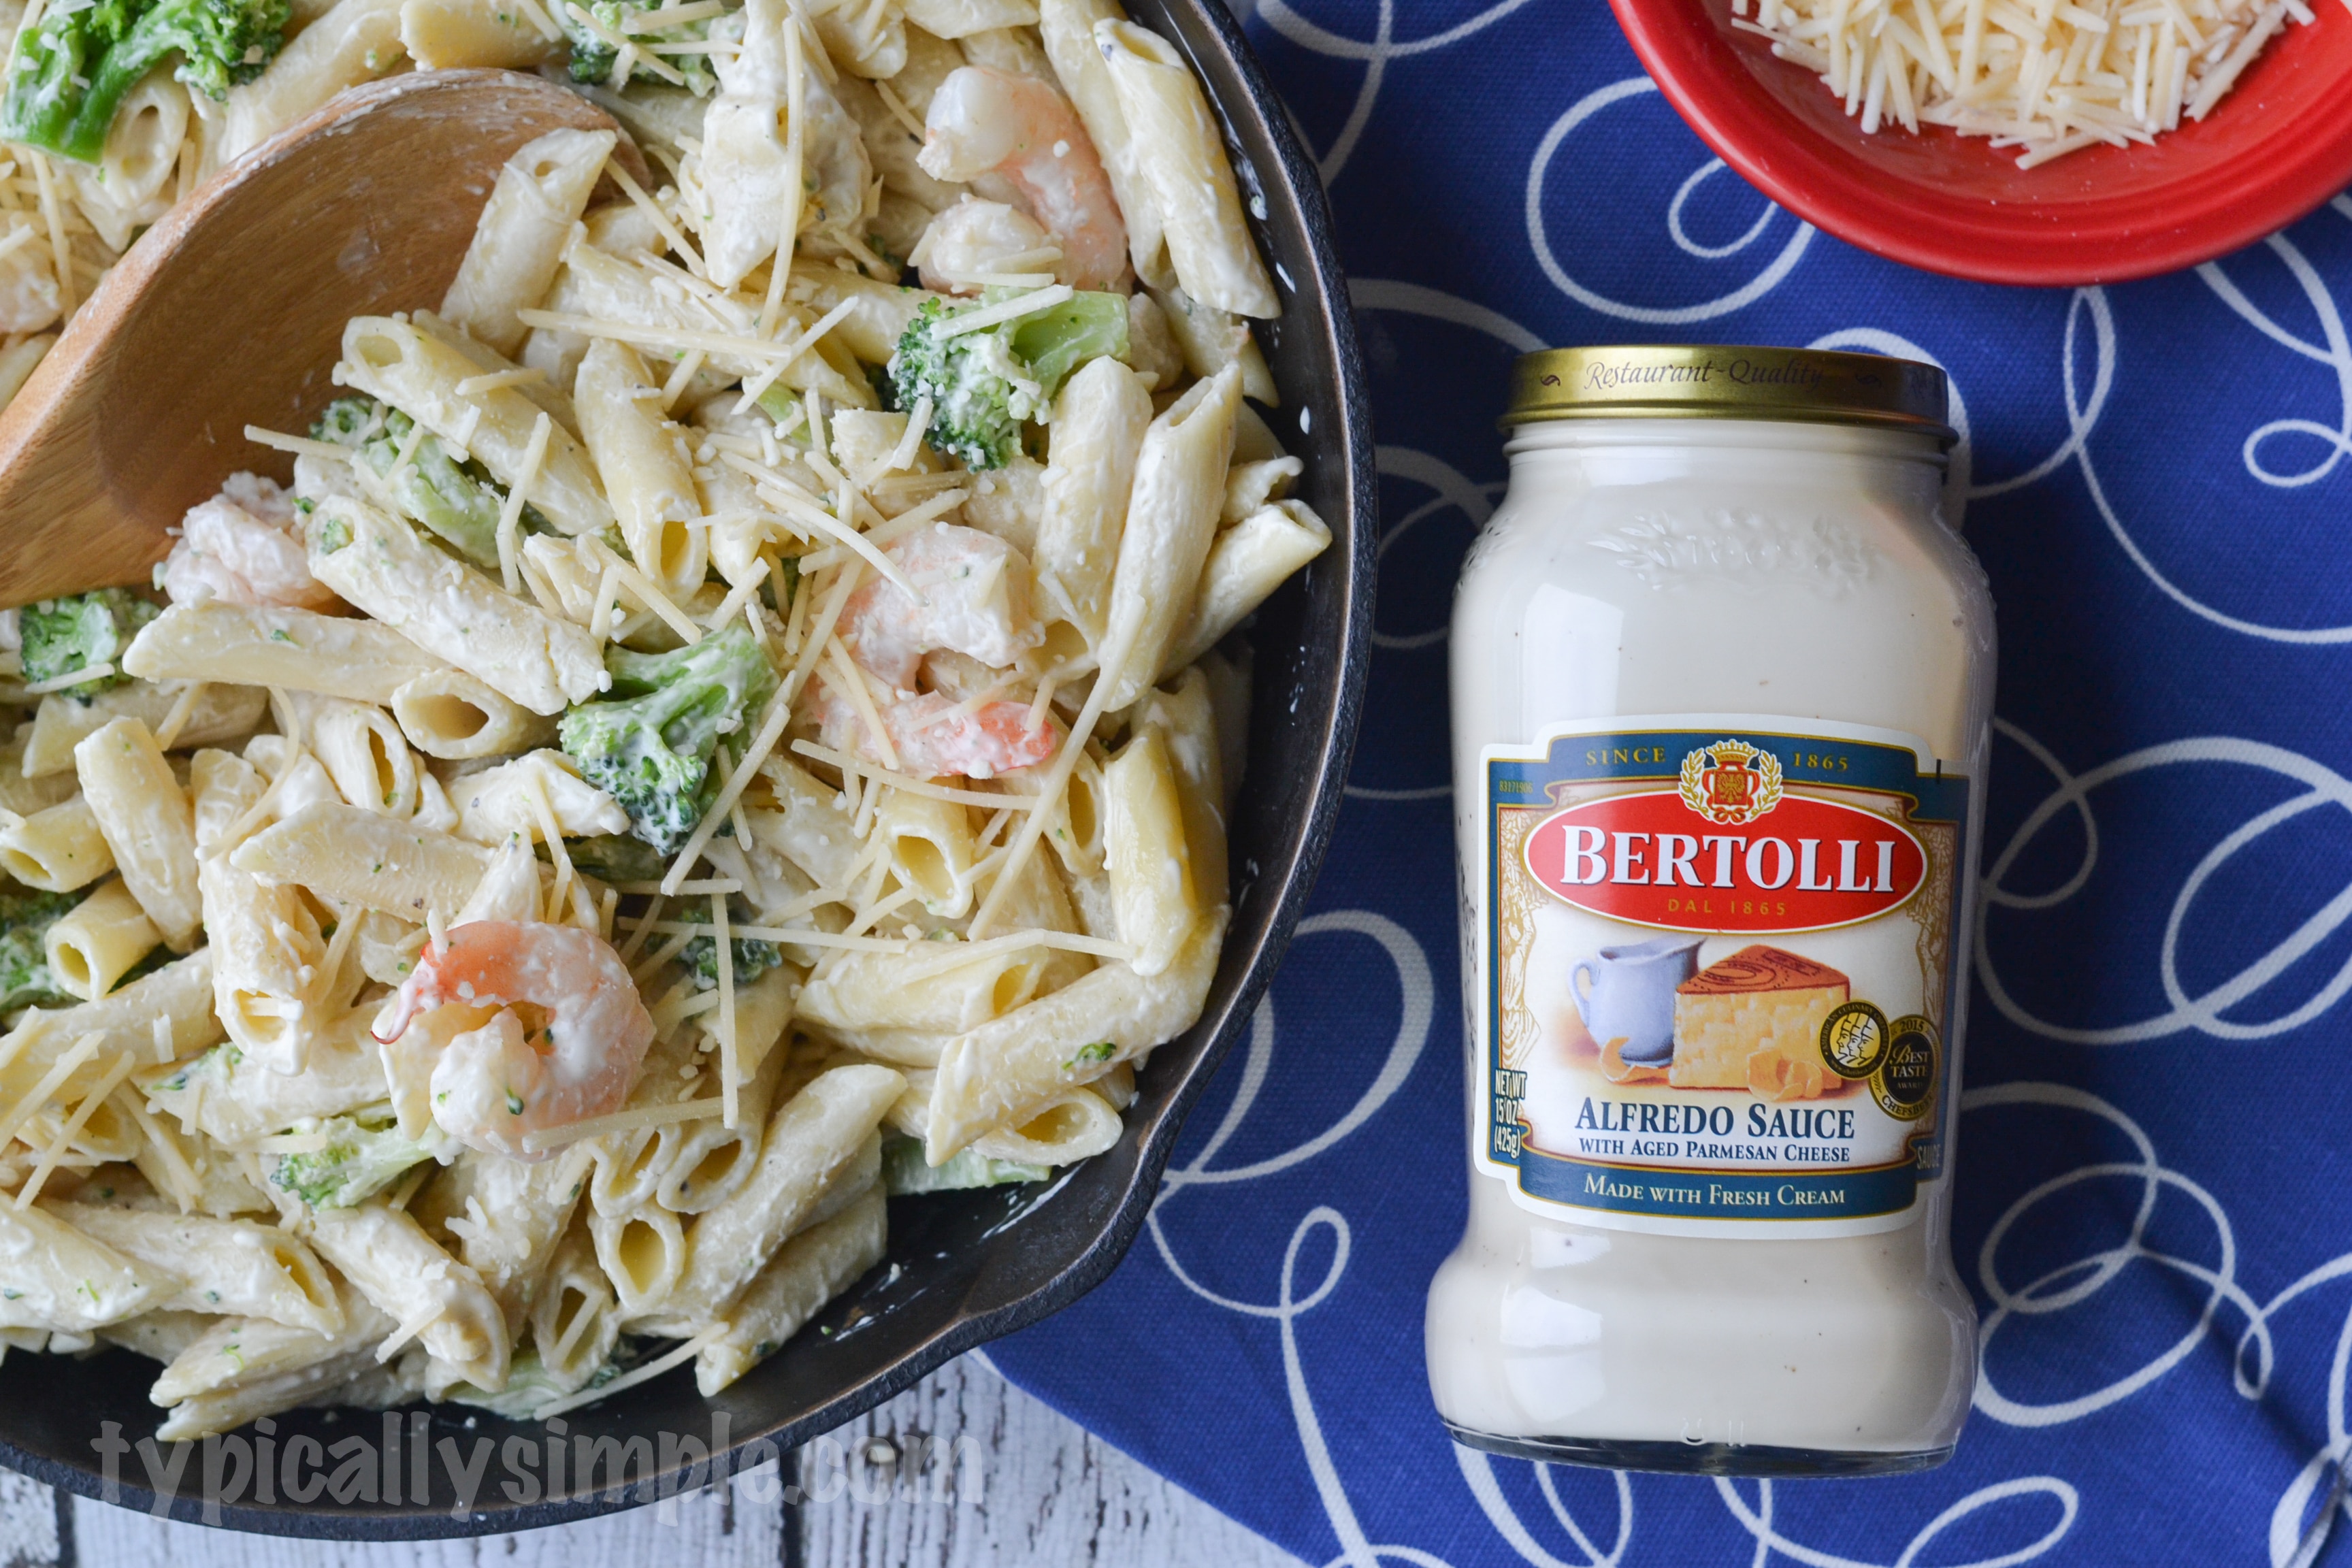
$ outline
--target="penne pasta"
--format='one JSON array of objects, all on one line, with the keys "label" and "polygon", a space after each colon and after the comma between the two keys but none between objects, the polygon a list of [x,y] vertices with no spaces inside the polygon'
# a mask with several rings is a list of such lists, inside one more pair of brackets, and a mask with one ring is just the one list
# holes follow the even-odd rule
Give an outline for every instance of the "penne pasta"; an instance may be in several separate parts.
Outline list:
[{"label": "penne pasta", "polygon": [[51,973],[60,987],[81,1001],[93,1001],[102,998],[162,942],[161,934],[121,879],[107,880],[44,933],[44,952]]},{"label": "penne pasta", "polygon": [[1162,674],[1192,665],[1253,614],[1276,588],[1329,547],[1331,535],[1319,518],[1301,501],[1285,500],[1272,503],[1218,534],[1210,549],[1188,615],[1161,661]]},{"label": "penne pasta", "polygon": [[[1100,678],[1111,686],[1101,705],[1107,711],[1124,708],[1154,681],[1177,630],[1185,624],[1216,529],[1233,442],[1234,412],[1239,405],[1239,372],[1231,368],[1198,384],[1150,424],[1141,445],[1111,588],[1105,636],[1106,664]],[[1109,667],[1110,650],[1118,650],[1118,667]]]},{"label": "penne pasta", "polygon": [[684,1228],[677,1215],[653,1204],[617,1215],[591,1210],[588,1227],[600,1266],[613,1285],[623,1325],[662,1312],[684,1275],[688,1254]]},{"label": "penne pasta", "polygon": [[1198,1015],[1213,973],[1228,911],[1220,907],[1201,921],[1170,965],[1155,976],[1143,976],[1125,963],[1107,963],[1070,985],[955,1038],[941,1052],[926,1135],[926,1158],[936,1167],[990,1130],[1020,1127],[1055,1098],[1171,1037]]},{"label": "penne pasta", "polygon": [[[558,129],[520,146],[502,167],[458,270],[438,310],[441,317],[501,354],[511,356],[520,349],[527,328],[515,316],[544,297],[616,141],[614,132]],[[463,64],[526,64],[547,54],[546,41],[512,12],[487,15],[483,6],[462,7],[443,0],[405,0],[401,11],[404,41],[420,33],[431,35],[436,52],[499,48],[493,27],[513,36],[509,46],[527,48],[523,61],[465,59]],[[443,20],[450,12],[464,19]]]},{"label": "penne pasta", "polygon": [[[1160,323],[1165,327],[1187,370],[1197,376],[1213,376],[1230,365],[1241,369],[1243,395],[1268,406],[1279,405],[1278,392],[1245,319],[1172,287],[1144,296],[1156,301]],[[1280,447],[1253,412],[1248,417],[1253,438],[1245,444],[1237,438],[1236,461],[1280,459]]]},{"label": "penne pasta", "polygon": [[83,1233],[43,1208],[0,1204],[0,1252],[8,1257],[7,1289],[0,1293],[0,1327],[81,1334],[156,1308],[182,1289],[181,1280]]},{"label": "penne pasta", "polygon": [[294,887],[268,885],[230,861],[241,841],[233,837],[260,802],[265,790],[258,770],[249,763],[218,751],[199,752],[192,766],[198,854],[198,886],[212,964],[215,1011],[233,1041],[278,1071],[292,1073],[304,1066],[317,1007],[311,999],[315,973],[326,954],[316,920]]},{"label": "penne pasta", "polygon": [[43,1206],[76,1230],[180,1285],[178,1292],[157,1302],[157,1310],[251,1316],[323,1335],[339,1334],[346,1321],[332,1281],[308,1246],[276,1227],[245,1221],[71,1203],[52,1203]]},{"label": "penne pasta", "polygon": [[908,21],[940,38],[957,39],[987,30],[1035,26],[1040,18],[1036,0],[899,0]]},{"label": "penne pasta", "polygon": [[583,1386],[608,1362],[621,1332],[620,1312],[610,1283],[596,1258],[584,1213],[577,1215],[557,1246],[530,1309],[530,1331],[542,1370],[554,1386],[568,1393]]},{"label": "penne pasta", "polygon": [[427,1373],[427,1390],[443,1389],[460,1380],[488,1390],[505,1385],[511,1346],[502,1311],[476,1272],[438,1247],[408,1214],[378,1203],[352,1208],[309,1211],[309,1240],[378,1310],[415,1334],[432,1358]]},{"label": "penne pasta", "polygon": [[[160,685],[137,680],[97,694],[86,703],[67,693],[44,698],[24,744],[21,767],[29,779],[72,772],[75,748],[91,733],[118,718],[134,718],[158,732],[172,716],[185,690],[184,681]],[[220,744],[248,736],[266,715],[268,692],[253,686],[205,683],[173,740],[174,750]]]},{"label": "penne pasta", "polygon": [[68,801],[25,816],[0,816],[0,870],[28,888],[55,892],[72,891],[89,885],[115,868],[114,856],[92,805],[79,793]]},{"label": "penne pasta", "polygon": [[321,1031],[300,1071],[279,1071],[262,1058],[240,1051],[213,1050],[191,1060],[152,1069],[133,1081],[151,1107],[228,1150],[251,1150],[265,1138],[305,1121],[317,1121],[381,1104],[387,1097],[387,1081],[377,1046],[370,1033],[370,1012],[348,1014]]},{"label": "penne pasta", "polygon": [[316,21],[299,32],[255,80],[230,89],[218,129],[206,138],[206,164],[213,169],[231,163],[344,89],[387,75],[402,63],[405,55],[401,40],[401,0],[341,0]]},{"label": "penne pasta", "polygon": [[556,726],[551,719],[532,711],[465,671],[440,668],[417,675],[394,689],[386,698],[394,717],[409,743],[428,756],[449,762],[508,755],[546,745],[556,738]]},{"label": "penne pasta", "polygon": [[1142,446],[1153,420],[1150,399],[1136,373],[1114,359],[1092,360],[1069,379],[1057,403],[1034,562],[1040,595],[1056,616],[1078,626],[1091,647],[1100,647],[1107,626],[1110,586]]},{"label": "penne pasta", "polygon": [[[201,949],[114,990],[104,999],[59,1009],[28,1008],[0,1042],[0,1094],[14,1104],[53,1078],[52,1096],[68,1099],[97,1082],[104,1069],[99,1064],[124,1055],[146,1061],[183,1059],[221,1040],[224,1032],[213,1008],[211,953]],[[63,1077],[56,1076],[60,1064],[78,1059],[79,1064]]]},{"label": "penne pasta", "polygon": [[475,0],[404,0],[399,11],[399,36],[402,47],[419,70],[482,68],[530,70],[552,60],[559,53],[556,43],[528,19],[521,5],[485,5]]},{"label": "penne pasta", "polygon": [[1093,30],[1099,21],[1126,21],[1125,11],[1112,0],[1038,0],[1040,35],[1056,76],[1098,151],[1127,225],[1131,257],[1137,276],[1150,285],[1165,288],[1174,281],[1165,234],[1150,180],[1144,174],[1119,93]]},{"label": "penne pasta", "polygon": [[380,706],[290,692],[279,706],[278,721],[282,732],[302,734],[311,754],[322,764],[343,799],[351,805],[391,817],[415,817],[420,809],[423,774],[400,727]]},{"label": "penne pasta", "polygon": [[696,1382],[705,1398],[717,1394],[793,1336],[816,1311],[883,1258],[887,1243],[887,1204],[879,1185],[868,1187],[836,1215],[809,1226],[787,1241],[736,1301],[719,1318],[719,1331],[697,1352]]},{"label": "penne pasta", "polygon": [[[125,671],[150,681],[199,680],[322,695],[363,703],[386,703],[402,685],[420,676],[447,669],[446,662],[380,621],[270,605],[243,605],[213,600],[171,606],[142,630],[123,657]],[[190,739],[184,733],[183,744],[212,743],[209,739]],[[163,718],[137,714],[152,727]]]},{"label": "penne pasta", "polygon": [[579,368],[573,395],[589,451],[604,479],[630,555],[666,592],[681,598],[690,596],[704,579],[710,556],[686,439],[679,426],[660,416],[657,385],[650,381],[635,350],[608,338],[593,341]]},{"label": "penne pasta", "polygon": [[599,692],[608,684],[597,642],[580,627],[502,592],[488,579],[422,542],[406,523],[361,500],[340,497],[321,501],[312,525],[310,560],[312,573],[345,598],[417,644],[445,652],[451,663],[534,713],[552,715]]},{"label": "penne pasta", "polygon": [[739,1193],[697,1217],[688,1235],[685,1270],[667,1297],[663,1313],[646,1323],[651,1331],[695,1328],[724,1310],[759,1274],[787,1238],[816,1216],[829,1186],[843,1182],[852,1190],[871,1184],[871,1172],[859,1181],[845,1181],[864,1163],[879,1169],[875,1130],[905,1085],[899,1074],[879,1066],[849,1066],[825,1071],[778,1110],[770,1121],[759,1167]]},{"label": "penne pasta", "polygon": [[86,737],[76,748],[77,767],[85,800],[105,837],[126,888],[174,951],[188,952],[202,929],[203,910],[198,887],[194,816],[191,804],[146,726],[136,718],[121,718]]},{"label": "penne pasta", "polygon": [[1151,192],[1151,205],[1164,233],[1171,268],[1181,286],[1192,298],[1241,315],[1271,319],[1281,307],[1245,226],[1236,181],[1204,94],[1172,44],[1129,22],[1106,18],[1094,24],[1093,39],[1107,65],[1140,174]]},{"label": "penne pasta", "polygon": [[230,853],[230,865],[271,886],[300,886],[341,902],[414,921],[453,914],[469,899],[489,863],[489,851],[462,839],[351,805],[322,803],[308,806],[251,837]]},{"label": "penne pasta", "polygon": [[1138,976],[1151,977],[1164,971],[1192,931],[1201,911],[1177,787],[1160,730],[1146,725],[1105,768],[1107,868],[1121,940],[1136,951],[1129,963]]},{"label": "penne pasta", "polygon": [[581,1145],[543,1162],[528,1163],[468,1150],[433,1180],[409,1208],[429,1232],[445,1232],[457,1240],[456,1255],[478,1274],[502,1310],[510,1336],[522,1333],[542,1282],[583,1195],[593,1152]]}]

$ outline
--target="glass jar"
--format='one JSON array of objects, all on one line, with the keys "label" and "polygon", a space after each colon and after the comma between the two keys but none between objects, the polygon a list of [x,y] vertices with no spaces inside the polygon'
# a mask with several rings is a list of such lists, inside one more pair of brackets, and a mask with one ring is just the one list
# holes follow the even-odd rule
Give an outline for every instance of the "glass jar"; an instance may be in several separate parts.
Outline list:
[{"label": "glass jar", "polygon": [[1946,382],[1935,367],[1871,355],[1738,347],[1643,346],[1550,351],[1520,361],[1509,416],[1510,491],[1468,553],[1452,624],[1451,684],[1471,1167],[1469,1226],[1430,1288],[1425,1345],[1436,1407],[1459,1441],[1526,1458],[1716,1474],[1846,1475],[1917,1470],[1948,1458],[1971,1398],[1975,1313],[1948,1256],[1949,1178],[1994,668],[1993,614],[1983,574],[1944,515]]}]

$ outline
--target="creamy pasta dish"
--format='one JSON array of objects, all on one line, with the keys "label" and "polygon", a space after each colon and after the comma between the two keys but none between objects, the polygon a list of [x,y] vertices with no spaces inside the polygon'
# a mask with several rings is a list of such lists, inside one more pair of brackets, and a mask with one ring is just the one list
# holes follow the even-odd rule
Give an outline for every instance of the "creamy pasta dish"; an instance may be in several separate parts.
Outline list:
[{"label": "creamy pasta dish", "polygon": [[102,588],[0,616],[0,700],[15,716],[0,780],[0,1342],[65,1353],[118,1345],[159,1361],[164,1437],[195,1437],[292,1405],[445,1399],[543,1416],[691,1362],[706,1395],[740,1377],[884,1256],[887,1197],[1041,1180],[1115,1143],[1140,1059],[1200,1016],[1229,916],[1224,827],[1244,762],[1250,615],[1330,541],[1262,413],[1278,399],[1248,324],[1279,309],[1209,105],[1181,55],[1104,0],[404,0],[35,2],[10,57],[0,288],[25,361],[131,235],[205,175],[341,89],[406,66],[501,65],[572,79],[623,128],[543,134],[504,164],[446,296],[349,322],[307,430],[247,429],[254,466],[180,520],[151,589]]}]

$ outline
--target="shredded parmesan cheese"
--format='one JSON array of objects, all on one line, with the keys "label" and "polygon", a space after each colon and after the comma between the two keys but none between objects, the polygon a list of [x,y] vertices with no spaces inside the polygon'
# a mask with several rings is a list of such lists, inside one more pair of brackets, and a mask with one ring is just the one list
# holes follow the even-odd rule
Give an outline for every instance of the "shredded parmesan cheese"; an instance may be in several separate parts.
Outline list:
[{"label": "shredded parmesan cheese", "polygon": [[791,751],[835,767],[848,774],[870,777],[889,787],[931,798],[989,809],[1030,810],[1036,800],[1034,796],[992,794],[936,784],[882,769],[873,763],[808,741],[797,739],[791,742]]},{"label": "shredded parmesan cheese", "polygon": [[530,486],[536,480],[551,439],[551,421],[543,410],[537,416],[520,475],[502,505],[495,538],[506,592],[519,595],[521,590],[519,564],[520,516]]},{"label": "shredded parmesan cheese", "polygon": [[1892,120],[1916,133],[1926,123],[1992,139],[1996,147],[2020,149],[2018,166],[2028,169],[2087,146],[2145,143],[2188,120],[2203,121],[2284,23],[2314,19],[2303,0],[1733,0],[1734,26],[1772,40],[1774,54],[1817,72],[1868,133]]},{"label": "shredded parmesan cheese", "polygon": [[696,1357],[706,1344],[726,1332],[730,1324],[723,1320],[661,1356],[602,1385],[593,1385],[536,1408],[530,1418],[542,1421],[571,1410],[612,1396],[661,1374]]},{"label": "shredded parmesan cheese", "polygon": [[978,309],[957,311],[936,330],[936,336],[943,338],[962,335],[1036,314],[1073,299],[1075,290],[1066,285],[1056,285]]},{"label": "shredded parmesan cheese", "polygon": [[51,1142],[16,1194],[14,1206],[20,1212],[29,1207],[47,1178],[98,1106],[108,1098],[130,1073],[136,1059],[131,1052],[119,1055],[97,1085],[87,1093]]},{"label": "shredded parmesan cheese", "polygon": [[705,631],[639,568],[616,555],[601,540],[593,535],[583,536],[583,547],[650,609],[675,630],[688,646],[700,642]]},{"label": "shredded parmesan cheese", "polygon": [[348,462],[352,450],[338,444],[299,437],[247,424],[243,430],[245,437],[255,444],[296,455],[304,455]]},{"label": "shredded parmesan cheese", "polygon": [[183,687],[154,735],[158,748],[164,751],[171,751],[192,715],[196,703],[206,689],[206,682],[190,681]]},{"label": "shredded parmesan cheese", "polygon": [[546,379],[544,370],[534,367],[488,373],[461,379],[453,389],[457,396],[471,397],[499,389],[530,384]]},{"label": "shredded parmesan cheese", "polygon": [[713,894],[710,899],[719,999],[719,1016],[716,1033],[720,1047],[720,1078],[723,1103],[723,1125],[730,1131],[739,1127],[737,1070],[738,1050],[736,1029],[734,978],[729,909],[726,895]]},{"label": "shredded parmesan cheese", "polygon": [[47,1105],[51,1097],[78,1068],[95,1056],[105,1037],[96,1032],[85,1035],[56,1061],[31,1090],[0,1118],[0,1146],[15,1137],[25,1122]]},{"label": "shredded parmesan cheese", "polygon": [[26,684],[21,689],[26,696],[37,696],[68,689],[109,678],[116,672],[113,661],[105,661],[41,681]]},{"label": "shredded parmesan cheese", "polygon": [[542,1152],[577,1142],[650,1126],[666,1126],[721,1114],[722,1103],[716,1099],[698,1099],[661,1105],[639,1107],[555,1128],[526,1132],[522,1142],[527,1152]]}]

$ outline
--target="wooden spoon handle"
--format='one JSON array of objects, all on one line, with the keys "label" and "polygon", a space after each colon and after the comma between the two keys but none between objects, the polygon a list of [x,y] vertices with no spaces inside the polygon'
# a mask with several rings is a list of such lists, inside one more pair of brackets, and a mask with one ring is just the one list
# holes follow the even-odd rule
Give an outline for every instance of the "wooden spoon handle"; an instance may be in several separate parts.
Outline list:
[{"label": "wooden spoon handle", "polygon": [[513,72],[471,69],[404,74],[343,93],[203,184],[133,245],[68,324],[41,365],[0,416],[0,605],[17,605],[104,584],[143,583],[171,544],[165,531],[240,468],[288,478],[290,460],[244,439],[247,423],[299,434],[337,391],[328,380],[349,317],[436,306],[459,266],[499,166],[522,144],[555,128],[615,129],[602,110],[551,83]]}]

